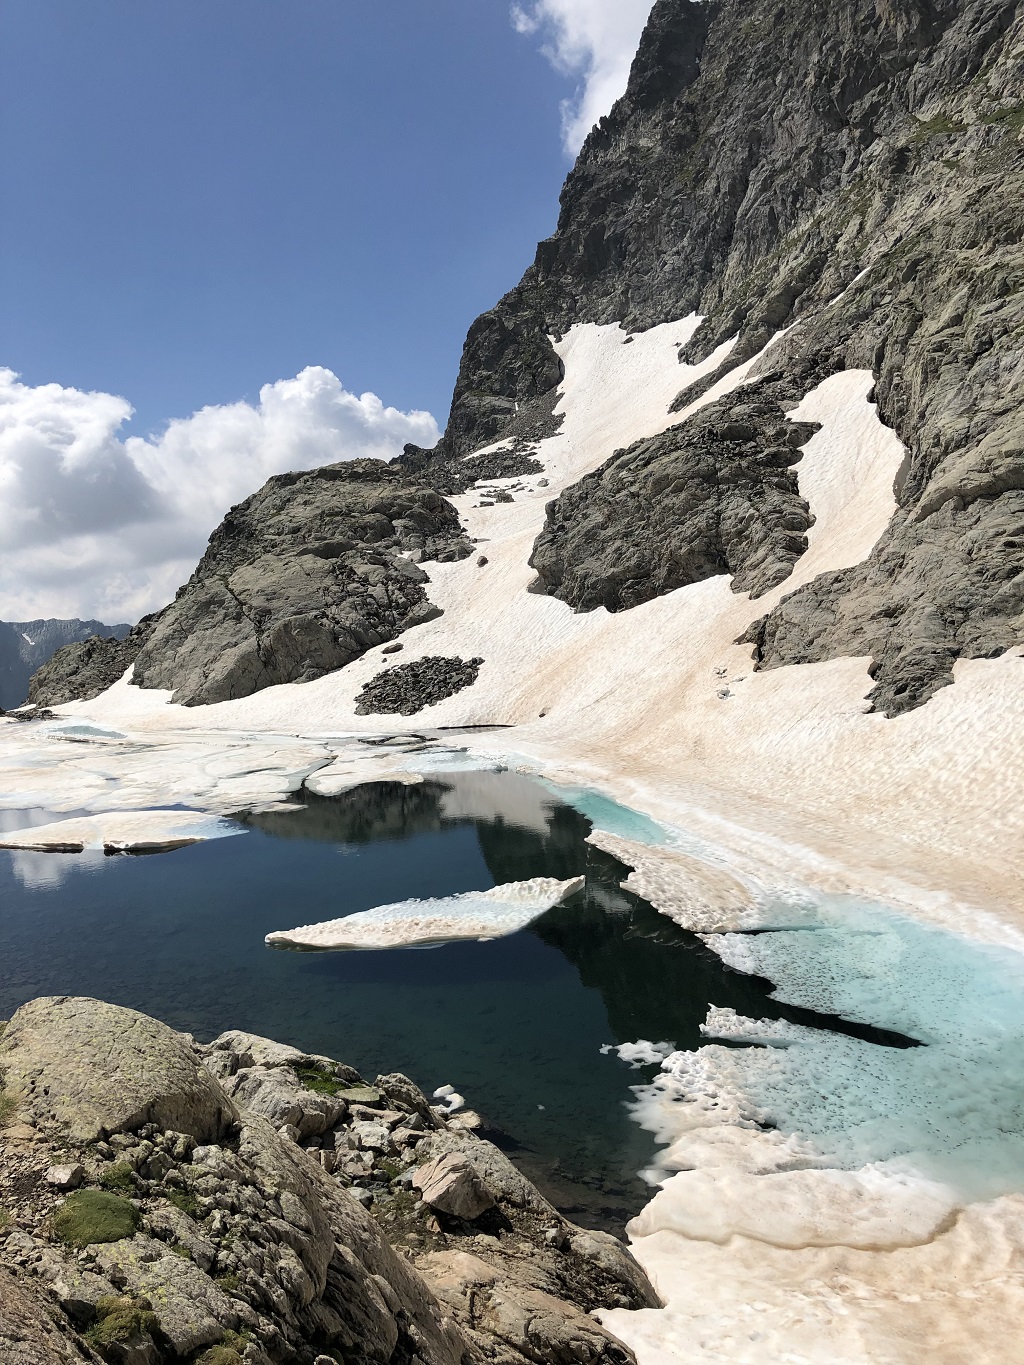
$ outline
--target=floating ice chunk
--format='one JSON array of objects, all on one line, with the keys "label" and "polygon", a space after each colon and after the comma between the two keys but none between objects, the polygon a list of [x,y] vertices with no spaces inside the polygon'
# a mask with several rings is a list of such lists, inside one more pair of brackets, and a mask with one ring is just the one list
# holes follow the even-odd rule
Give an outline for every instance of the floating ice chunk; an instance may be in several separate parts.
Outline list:
[{"label": "floating ice chunk", "polygon": [[246,832],[240,826],[221,818],[190,810],[144,810],[140,811],[115,811],[63,820],[0,834],[0,848],[57,852],[81,852],[86,849],[102,849],[109,852],[154,852],[165,851],[202,841]]},{"label": "floating ice chunk", "polygon": [[266,936],[266,943],[326,948],[373,949],[439,943],[459,939],[491,939],[515,933],[584,886],[583,876],[561,881],[545,877],[501,885],[490,890],[434,899],[414,899],[378,907],[339,919],[272,933]]},{"label": "floating ice chunk", "polygon": [[433,1097],[440,1102],[437,1107],[452,1115],[465,1107],[465,1098],[459,1094],[451,1084],[446,1084],[433,1091]]},{"label": "floating ice chunk", "polygon": [[795,912],[791,909],[767,912],[759,898],[732,873],[675,848],[656,847],[601,829],[595,829],[588,837],[588,841],[633,869],[622,886],[645,899],[682,927],[696,933],[710,933],[736,929],[759,928],[777,921],[777,916],[782,913],[784,923],[794,923]]},{"label": "floating ice chunk", "polygon": [[675,1044],[667,1041],[656,1043],[641,1039],[635,1042],[618,1045],[606,1044],[599,1049],[604,1056],[614,1052],[621,1060],[630,1064],[635,1069],[639,1069],[642,1065],[660,1063],[676,1051]]}]

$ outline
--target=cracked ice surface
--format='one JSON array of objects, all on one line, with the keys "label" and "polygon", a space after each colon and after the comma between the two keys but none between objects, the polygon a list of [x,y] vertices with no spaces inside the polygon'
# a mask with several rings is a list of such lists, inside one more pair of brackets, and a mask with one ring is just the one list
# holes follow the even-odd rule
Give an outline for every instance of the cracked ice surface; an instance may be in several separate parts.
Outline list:
[{"label": "cracked ice surface", "polygon": [[386,948],[436,943],[460,939],[491,939],[515,933],[584,886],[583,876],[561,881],[545,877],[504,884],[487,891],[466,893],[449,897],[398,902],[334,920],[267,934],[266,943],[321,948]]}]

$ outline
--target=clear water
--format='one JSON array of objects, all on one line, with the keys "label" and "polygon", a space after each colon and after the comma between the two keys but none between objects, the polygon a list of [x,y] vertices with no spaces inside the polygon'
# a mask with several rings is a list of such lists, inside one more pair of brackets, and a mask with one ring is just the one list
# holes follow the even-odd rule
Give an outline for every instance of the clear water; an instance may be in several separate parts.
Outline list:
[{"label": "clear water", "polygon": [[[428,1090],[451,1082],[485,1118],[494,1135],[564,1211],[584,1223],[616,1229],[650,1197],[636,1173],[651,1163],[655,1141],[629,1117],[630,1085],[654,1074],[653,1066],[636,1073],[600,1048],[644,1038],[696,1049],[709,1004],[732,1007],[744,1015],[823,1023],[809,1012],[769,1000],[770,982],[731,971],[699,941],[618,887],[623,868],[584,842],[591,825],[585,814],[536,784],[525,801],[523,777],[491,773],[483,790],[476,774],[447,773],[416,787],[377,783],[333,799],[309,798],[301,810],[250,818],[247,833],[151,857],[0,853],[0,1018],[39,994],[89,994],[145,1011],[205,1040],[228,1028],[246,1029],[350,1062],[366,1076],[402,1069]],[[563,878],[586,873],[586,889],[520,933],[491,942],[351,954],[284,951],[265,946],[266,933],[413,897],[443,896],[541,875]]]}]

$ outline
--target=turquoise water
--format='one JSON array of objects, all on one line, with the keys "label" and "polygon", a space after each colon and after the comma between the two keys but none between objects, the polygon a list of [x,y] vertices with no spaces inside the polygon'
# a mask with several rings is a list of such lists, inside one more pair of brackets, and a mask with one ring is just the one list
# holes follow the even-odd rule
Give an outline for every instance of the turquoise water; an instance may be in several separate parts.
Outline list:
[{"label": "turquoise water", "polygon": [[[90,994],[143,1010],[205,1040],[228,1028],[246,1029],[350,1062],[367,1075],[402,1069],[429,1091],[451,1082],[486,1119],[491,1131],[567,1213],[586,1223],[618,1229],[650,1196],[636,1173],[651,1163],[654,1139],[629,1118],[630,1086],[655,1073],[632,1070],[600,1047],[644,1038],[696,1049],[709,1004],[730,1006],[743,1014],[819,1025],[834,1022],[770,999],[771,982],[731,971],[699,941],[617,886],[625,870],[585,842],[590,820],[625,819],[614,803],[576,807],[516,775],[489,774],[485,801],[470,774],[447,773],[419,786],[372,784],[336,799],[309,798],[301,809],[249,819],[246,834],[151,857],[0,853],[0,1018],[41,994]],[[313,953],[269,949],[263,939],[269,931],[332,918],[411,897],[443,896],[541,875],[562,878],[586,874],[586,889],[521,932],[494,942],[360,953]],[[880,1040],[868,1026],[846,1031]]]}]

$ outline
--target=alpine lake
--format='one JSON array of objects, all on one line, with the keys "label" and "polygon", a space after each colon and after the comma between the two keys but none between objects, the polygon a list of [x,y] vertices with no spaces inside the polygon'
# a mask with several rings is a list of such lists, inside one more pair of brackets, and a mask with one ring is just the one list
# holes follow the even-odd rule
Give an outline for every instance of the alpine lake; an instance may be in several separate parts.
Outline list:
[{"label": "alpine lake", "polygon": [[[578,1222],[618,1233],[653,1193],[640,1174],[655,1156],[654,1138],[630,1117],[631,1089],[655,1075],[655,1065],[631,1068],[607,1047],[643,1039],[696,1049],[710,1003],[748,1015],[851,1028],[770,999],[771,982],[731,971],[702,942],[620,886],[628,869],[588,843],[587,802],[571,803],[517,773],[488,772],[485,801],[477,801],[479,774],[446,772],[414,785],[374,782],[333,798],[297,796],[294,809],[241,818],[245,836],[221,838],[153,856],[0,852],[0,1019],[40,995],[90,995],[146,1012],[205,1041],[230,1028],[249,1031],[350,1063],[370,1081],[379,1073],[401,1070],[430,1092],[451,1083],[484,1119],[482,1134],[502,1147],[562,1211]],[[415,897],[442,897],[540,876],[564,879],[583,874],[585,888],[522,931],[504,938],[379,951],[296,951],[267,947],[266,933]]]}]

